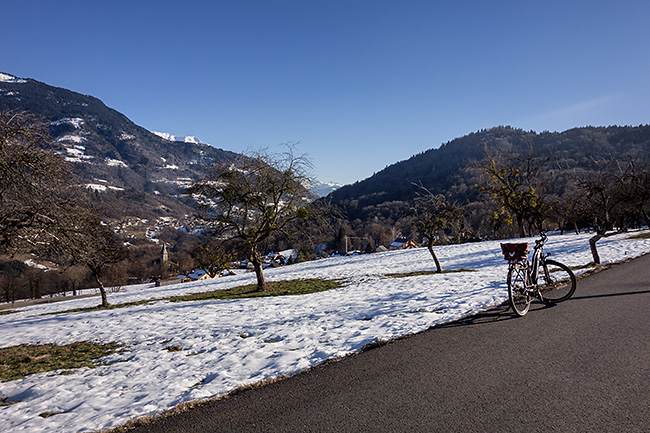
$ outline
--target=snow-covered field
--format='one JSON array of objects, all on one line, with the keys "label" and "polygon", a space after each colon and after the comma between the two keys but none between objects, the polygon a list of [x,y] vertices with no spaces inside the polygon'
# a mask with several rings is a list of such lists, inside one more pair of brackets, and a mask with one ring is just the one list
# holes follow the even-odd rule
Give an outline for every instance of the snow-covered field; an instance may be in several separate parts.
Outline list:
[{"label": "snow-covered field", "polygon": [[[420,249],[327,259],[266,270],[268,280],[307,278],[345,279],[350,282],[343,288],[308,295],[237,300],[171,303],[166,301],[120,309],[51,315],[45,313],[97,305],[98,298],[87,298],[23,308],[16,313],[0,316],[0,347],[22,344],[67,343],[85,340],[122,343],[127,351],[104,358],[106,365],[92,369],[82,368],[69,375],[47,372],[0,384],[0,400],[17,403],[0,408],[0,423],[3,431],[45,432],[88,431],[118,426],[132,418],[159,413],[182,402],[223,395],[243,385],[296,373],[329,359],[357,352],[366,344],[419,332],[437,324],[450,321],[500,304],[506,300],[505,281],[507,266],[501,255],[498,241],[440,247],[436,249],[445,270],[467,269],[475,271],[402,278],[385,278],[384,274],[434,270],[435,266],[427,250]],[[241,271],[235,276],[161,288],[130,286],[123,292],[109,294],[109,302],[118,303],[226,288],[254,282],[254,274]],[[545,250],[558,260],[572,266],[585,265],[591,261],[587,234],[550,237]],[[600,240],[599,250],[603,263],[618,261],[650,252],[650,239],[632,240],[625,234]],[[170,352],[165,347],[181,346],[182,351]],[[44,412],[58,413],[46,418],[39,417]]]}]

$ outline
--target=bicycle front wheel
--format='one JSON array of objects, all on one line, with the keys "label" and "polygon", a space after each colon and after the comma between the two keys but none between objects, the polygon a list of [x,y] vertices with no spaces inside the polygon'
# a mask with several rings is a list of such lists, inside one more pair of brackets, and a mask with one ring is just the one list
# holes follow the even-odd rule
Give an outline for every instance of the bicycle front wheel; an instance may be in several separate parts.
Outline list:
[{"label": "bicycle front wheel", "polygon": [[548,303],[557,303],[569,299],[575,291],[576,287],[576,278],[572,271],[564,264],[551,260],[546,260],[540,268],[541,274],[538,280],[538,287],[541,293],[543,302]]},{"label": "bicycle front wheel", "polygon": [[524,316],[528,311],[532,300],[528,289],[526,271],[518,266],[512,265],[509,270],[507,279],[509,302],[511,307],[517,316]]}]

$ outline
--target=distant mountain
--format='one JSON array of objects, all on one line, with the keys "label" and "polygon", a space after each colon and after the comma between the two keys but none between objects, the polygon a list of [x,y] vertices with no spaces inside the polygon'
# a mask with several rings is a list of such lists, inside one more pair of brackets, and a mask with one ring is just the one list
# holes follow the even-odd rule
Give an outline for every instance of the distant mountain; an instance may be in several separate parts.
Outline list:
[{"label": "distant mountain", "polygon": [[152,131],[152,133],[168,141],[177,141],[189,143],[204,144],[201,140],[194,136],[177,136],[167,133]]},{"label": "distant mountain", "polygon": [[116,202],[111,208],[115,217],[131,215],[148,218],[159,216],[180,216],[188,211],[176,197],[185,185],[199,177],[204,168],[211,164],[235,159],[237,154],[201,143],[198,139],[151,132],[135,124],[121,113],[104,105],[99,99],[42,83],[32,79],[17,78],[6,73],[0,73],[0,110],[13,110],[28,111],[49,123],[51,136],[62,146],[67,160],[72,162],[76,171],[87,185],[95,191],[107,193],[106,198]]},{"label": "distant mountain", "polygon": [[475,199],[477,192],[472,186],[474,182],[471,168],[476,162],[484,160],[488,154],[534,153],[549,160],[553,169],[553,176],[557,181],[555,187],[560,188],[566,185],[566,179],[573,168],[594,169],[594,161],[600,159],[650,158],[650,125],[636,127],[624,126],[574,128],[563,132],[544,132],[540,133],[502,126],[476,132],[443,144],[440,148],[427,150],[406,160],[391,165],[364,180],[341,188],[331,193],[328,198],[335,204],[343,204],[348,211],[349,219],[364,218],[364,211],[385,202],[408,201],[414,197],[417,189],[413,183],[421,183],[432,192],[451,195],[453,199],[465,202]]},{"label": "distant mountain", "polygon": [[312,184],[311,191],[318,197],[324,197],[344,186],[343,184],[332,182],[323,182],[317,181]]}]

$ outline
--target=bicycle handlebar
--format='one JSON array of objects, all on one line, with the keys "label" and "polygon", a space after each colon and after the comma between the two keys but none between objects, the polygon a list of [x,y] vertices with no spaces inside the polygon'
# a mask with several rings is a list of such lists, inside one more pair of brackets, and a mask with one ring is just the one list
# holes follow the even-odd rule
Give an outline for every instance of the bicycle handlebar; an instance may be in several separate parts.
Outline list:
[{"label": "bicycle handlebar", "polygon": [[540,233],[541,239],[535,241],[536,245],[535,244],[535,249],[541,248],[546,242],[548,238],[548,237],[544,231],[540,231]]}]

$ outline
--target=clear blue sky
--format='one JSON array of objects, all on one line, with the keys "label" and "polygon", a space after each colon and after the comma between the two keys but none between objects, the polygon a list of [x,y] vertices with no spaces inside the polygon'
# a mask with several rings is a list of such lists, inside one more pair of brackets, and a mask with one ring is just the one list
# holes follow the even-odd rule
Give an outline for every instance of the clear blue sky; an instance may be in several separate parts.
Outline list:
[{"label": "clear blue sky", "polygon": [[239,152],[262,147],[276,148],[282,142],[300,142],[298,150],[311,156],[319,180],[349,183],[364,179],[388,165],[477,130],[502,125],[538,131],[560,131],[579,126],[650,124],[650,2],[646,0],[422,1],[315,0],[149,1],[44,1],[5,1],[0,9],[0,71],[95,96],[149,130],[196,136],[214,146]]}]

